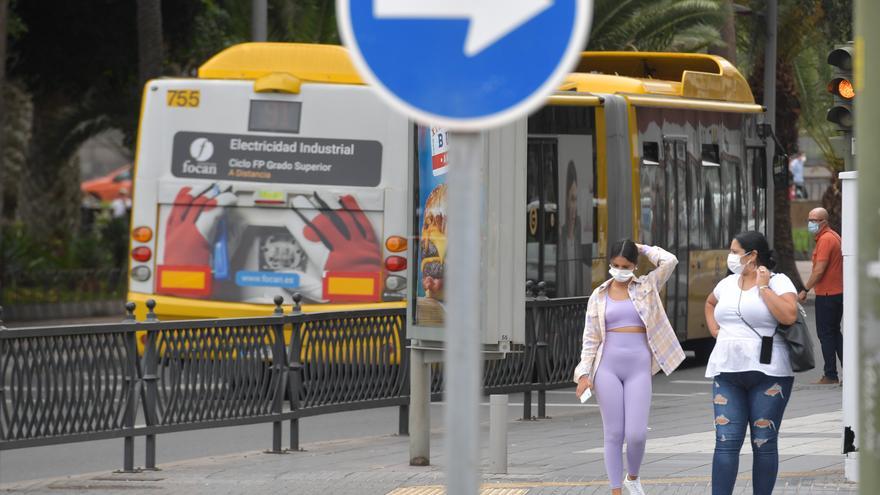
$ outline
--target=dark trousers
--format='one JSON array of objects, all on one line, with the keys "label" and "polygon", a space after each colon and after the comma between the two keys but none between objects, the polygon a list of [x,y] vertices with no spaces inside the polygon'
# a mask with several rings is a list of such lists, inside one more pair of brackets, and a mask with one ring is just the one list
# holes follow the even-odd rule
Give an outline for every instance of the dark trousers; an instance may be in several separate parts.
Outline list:
[{"label": "dark trousers", "polygon": [[841,331],[841,322],[843,311],[843,294],[824,296],[817,295],[815,301],[815,309],[817,332],[821,346],[824,362],[824,376],[830,379],[837,379],[838,375],[836,363],[838,357],[842,364],[843,344],[843,339]]}]

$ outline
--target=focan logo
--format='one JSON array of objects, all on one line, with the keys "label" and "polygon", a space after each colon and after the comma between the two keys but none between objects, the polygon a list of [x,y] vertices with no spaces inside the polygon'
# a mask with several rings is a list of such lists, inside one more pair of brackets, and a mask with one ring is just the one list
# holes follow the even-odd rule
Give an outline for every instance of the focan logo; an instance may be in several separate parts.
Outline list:
[{"label": "focan logo", "polygon": [[197,161],[202,162],[209,160],[212,156],[214,151],[214,147],[212,142],[206,138],[202,137],[193,140],[189,149],[191,157]]},{"label": "focan logo", "polygon": [[434,176],[439,176],[447,173],[448,161],[448,149],[447,130],[443,128],[431,127],[431,144],[432,166],[432,172]]}]

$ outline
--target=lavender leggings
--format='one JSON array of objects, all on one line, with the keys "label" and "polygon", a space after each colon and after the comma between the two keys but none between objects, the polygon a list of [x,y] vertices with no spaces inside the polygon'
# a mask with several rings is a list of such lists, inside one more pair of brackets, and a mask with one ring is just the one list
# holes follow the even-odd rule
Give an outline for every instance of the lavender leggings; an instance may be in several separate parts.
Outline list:
[{"label": "lavender leggings", "polygon": [[622,454],[624,438],[627,445],[627,470],[630,475],[637,477],[645,450],[648,419],[652,393],[651,354],[645,334],[607,331],[602,356],[594,381],[594,391],[601,411],[604,433],[604,457],[606,469],[612,488],[621,488],[623,475]]}]

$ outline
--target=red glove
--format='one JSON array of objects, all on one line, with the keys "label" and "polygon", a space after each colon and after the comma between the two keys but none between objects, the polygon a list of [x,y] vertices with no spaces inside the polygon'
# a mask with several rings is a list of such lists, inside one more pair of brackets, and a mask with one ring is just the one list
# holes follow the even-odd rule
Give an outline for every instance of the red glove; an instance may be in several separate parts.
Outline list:
[{"label": "red glove", "polygon": [[190,187],[183,187],[175,198],[174,205],[167,221],[164,260],[165,265],[173,265],[206,266],[210,264],[211,248],[208,241],[196,225],[197,220],[203,211],[209,211],[217,206],[217,199],[200,196],[193,198]]},{"label": "red glove", "polygon": [[324,270],[332,272],[368,272],[374,273],[382,271],[382,254],[371,223],[360,207],[355,198],[350,195],[340,197],[342,208],[333,210],[315,194],[315,198],[325,208],[304,229],[303,234],[309,240],[315,242],[323,242],[330,252]]}]

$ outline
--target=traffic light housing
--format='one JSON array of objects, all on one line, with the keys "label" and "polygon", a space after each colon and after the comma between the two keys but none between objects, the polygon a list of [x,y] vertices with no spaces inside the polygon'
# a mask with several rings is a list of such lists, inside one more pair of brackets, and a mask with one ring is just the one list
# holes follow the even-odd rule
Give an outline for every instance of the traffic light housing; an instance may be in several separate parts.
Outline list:
[{"label": "traffic light housing", "polygon": [[833,104],[826,115],[826,119],[835,124],[838,130],[851,133],[854,124],[853,105],[855,94],[853,79],[853,47],[851,42],[837,47],[829,53],[827,61],[833,68],[833,78],[828,84],[827,89],[833,96]]}]

